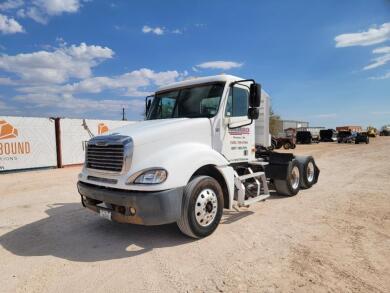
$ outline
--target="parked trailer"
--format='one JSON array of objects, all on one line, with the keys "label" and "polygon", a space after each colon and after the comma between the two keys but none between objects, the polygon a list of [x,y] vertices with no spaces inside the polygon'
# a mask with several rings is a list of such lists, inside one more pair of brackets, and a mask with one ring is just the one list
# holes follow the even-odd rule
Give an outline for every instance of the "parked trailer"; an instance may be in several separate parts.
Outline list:
[{"label": "parked trailer", "polygon": [[319,170],[312,156],[295,156],[291,154],[269,151],[270,142],[269,127],[269,97],[253,79],[243,79],[229,75],[219,75],[184,81],[161,87],[154,95],[146,100],[146,121],[126,126],[113,130],[109,135],[97,136],[88,142],[85,165],[79,176],[78,188],[83,206],[110,220],[121,222],[148,225],[158,225],[176,222],[181,231],[190,237],[199,238],[210,235],[217,227],[220,222],[224,208],[245,207],[268,198],[272,188],[282,195],[295,196],[301,188],[309,188],[318,181]]},{"label": "parked trailer", "polygon": [[333,129],[327,129],[323,130],[320,130],[320,141],[323,142],[332,142],[337,141],[337,132]]},{"label": "parked trailer", "polygon": [[298,130],[296,131],[309,131],[311,134],[312,138],[312,142],[319,142],[320,140],[320,131],[325,129],[325,127],[301,127],[296,129]]}]

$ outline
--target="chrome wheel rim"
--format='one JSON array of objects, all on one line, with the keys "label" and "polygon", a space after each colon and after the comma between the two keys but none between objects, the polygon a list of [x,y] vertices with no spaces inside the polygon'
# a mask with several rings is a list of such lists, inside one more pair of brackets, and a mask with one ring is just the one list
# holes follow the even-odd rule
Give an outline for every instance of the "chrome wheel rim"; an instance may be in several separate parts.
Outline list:
[{"label": "chrome wheel rim", "polygon": [[213,222],[216,217],[218,205],[217,197],[214,191],[210,189],[203,189],[199,194],[196,200],[195,207],[195,217],[198,224],[203,227],[207,227]]},{"label": "chrome wheel rim", "polygon": [[297,189],[299,185],[299,170],[297,166],[294,166],[291,172],[290,177],[290,183],[293,189]]},{"label": "chrome wheel rim", "polygon": [[307,175],[307,179],[310,183],[311,182],[314,180],[314,166],[313,162],[310,161],[307,166],[307,171],[306,169]]}]

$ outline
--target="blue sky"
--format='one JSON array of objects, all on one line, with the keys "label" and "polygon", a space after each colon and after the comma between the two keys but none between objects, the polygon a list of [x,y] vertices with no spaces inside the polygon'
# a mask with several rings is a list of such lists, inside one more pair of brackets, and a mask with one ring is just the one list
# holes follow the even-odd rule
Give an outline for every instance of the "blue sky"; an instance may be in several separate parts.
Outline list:
[{"label": "blue sky", "polygon": [[121,108],[125,106],[128,120],[142,119],[144,97],[160,85],[194,76],[214,75],[222,72],[258,80],[272,97],[273,110],[285,119],[307,120],[313,125],[332,127],[342,124],[374,125],[378,127],[390,123],[390,0],[265,1],[175,1],[31,0],[9,0],[0,2],[0,115],[51,116],[117,119],[121,118]]}]

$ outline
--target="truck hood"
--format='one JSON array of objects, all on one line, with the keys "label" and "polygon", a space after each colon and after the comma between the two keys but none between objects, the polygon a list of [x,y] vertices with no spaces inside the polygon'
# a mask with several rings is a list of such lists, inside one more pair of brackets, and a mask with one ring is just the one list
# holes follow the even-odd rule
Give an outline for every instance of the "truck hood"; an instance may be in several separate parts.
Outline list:
[{"label": "truck hood", "polygon": [[193,138],[196,142],[196,138],[200,136],[202,137],[202,141],[206,140],[211,141],[211,129],[210,120],[207,118],[173,118],[175,119],[170,119],[148,120],[139,122],[114,129],[110,134],[119,134],[121,135],[130,136],[133,140],[134,145],[138,146],[143,144],[155,142],[159,140],[166,140],[173,137],[193,135]]}]

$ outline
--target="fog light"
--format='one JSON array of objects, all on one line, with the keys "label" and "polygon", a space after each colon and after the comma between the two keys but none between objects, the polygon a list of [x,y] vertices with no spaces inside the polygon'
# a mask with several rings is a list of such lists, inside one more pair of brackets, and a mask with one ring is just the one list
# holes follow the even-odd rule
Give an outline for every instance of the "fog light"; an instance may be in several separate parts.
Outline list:
[{"label": "fog light", "polygon": [[130,207],[129,211],[130,209],[130,215],[134,216],[136,213],[136,209],[132,207]]}]

